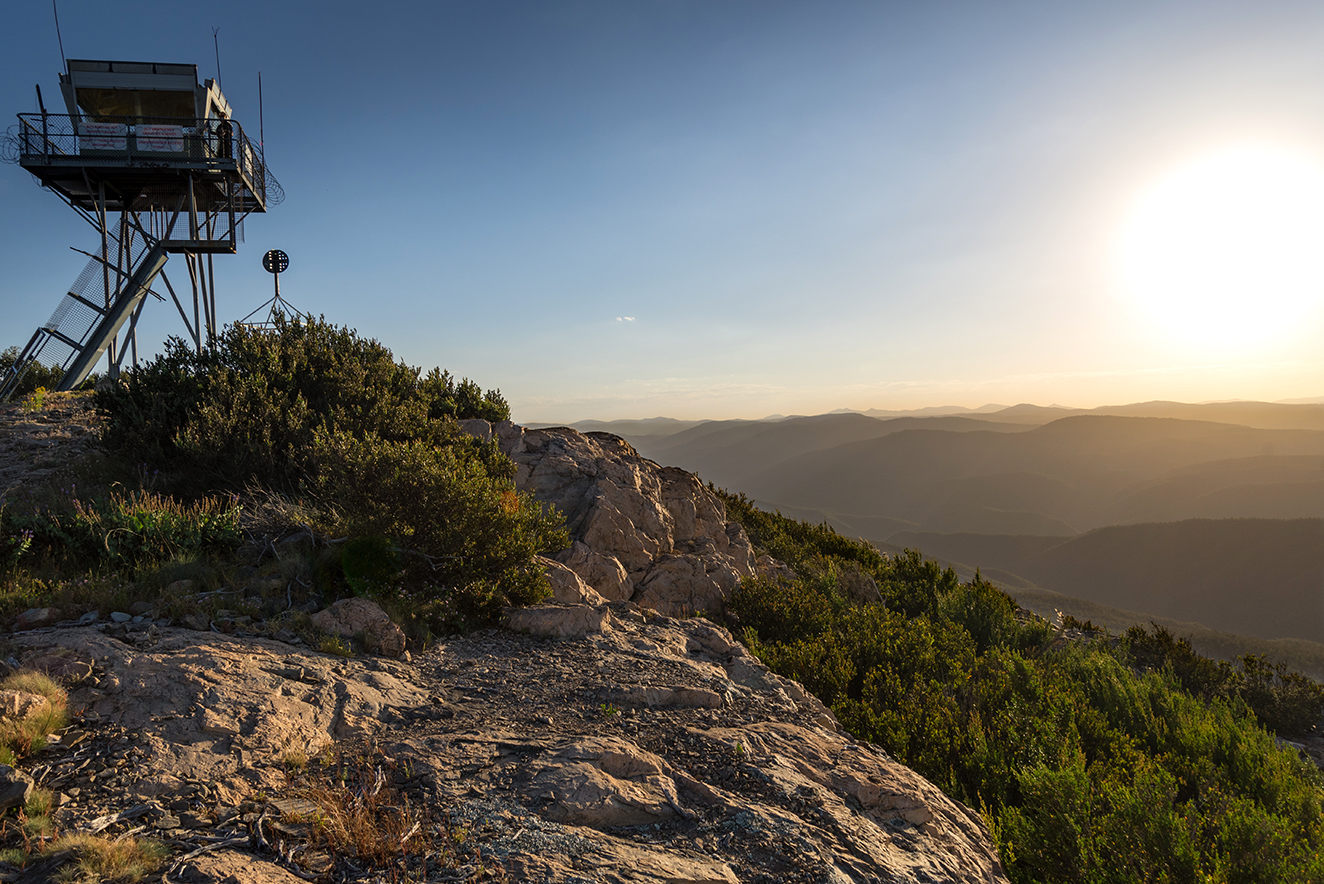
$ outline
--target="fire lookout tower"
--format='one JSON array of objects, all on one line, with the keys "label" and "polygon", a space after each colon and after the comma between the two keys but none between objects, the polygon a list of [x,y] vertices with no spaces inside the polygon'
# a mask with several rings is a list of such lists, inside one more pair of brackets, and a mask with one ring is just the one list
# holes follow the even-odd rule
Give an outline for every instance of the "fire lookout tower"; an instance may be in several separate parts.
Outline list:
[{"label": "fire lookout tower", "polygon": [[[37,330],[0,384],[0,403],[11,396],[27,367],[35,362],[63,371],[58,390],[72,390],[82,383],[104,355],[108,374],[116,376],[127,352],[137,361],[136,325],[149,295],[165,300],[153,287],[159,278],[199,351],[212,343],[217,327],[213,255],[235,253],[243,237],[243,219],[280,201],[283,195],[267,171],[260,144],[252,141],[232,117],[231,108],[214,79],[198,84],[196,65],[105,61],[69,60],[59,82],[68,114],[48,113],[37,87],[40,112],[19,114],[17,133],[9,138],[7,159],[13,159],[71,207],[98,232],[99,242],[87,254],[90,260],[46,324]],[[191,293],[191,311],[163,270],[171,254],[184,256]]]}]

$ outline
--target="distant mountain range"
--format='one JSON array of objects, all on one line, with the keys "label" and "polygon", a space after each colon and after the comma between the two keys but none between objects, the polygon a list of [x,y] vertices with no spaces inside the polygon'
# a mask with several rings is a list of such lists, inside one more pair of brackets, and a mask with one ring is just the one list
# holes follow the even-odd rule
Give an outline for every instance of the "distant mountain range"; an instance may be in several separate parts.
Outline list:
[{"label": "distant mountain range", "polygon": [[[888,540],[883,529],[981,533],[1070,535],[1105,525],[1198,518],[1324,518],[1324,429],[1276,429],[1160,417],[1081,415],[1030,426],[959,416],[879,420],[856,414],[837,414],[768,423],[745,421],[708,422],[668,436],[626,436],[646,457],[693,471],[723,487],[741,490],[763,503],[819,518],[874,540]],[[864,523],[885,520],[865,531]]]},{"label": "distant mountain range", "polygon": [[976,567],[1017,593],[1060,593],[1111,609],[1126,609],[1218,630],[1273,639],[1324,640],[1324,403],[1233,402],[1202,403],[1152,402],[1085,410],[1027,405],[970,410],[942,407],[904,414],[847,412],[776,420],[581,422],[577,429],[621,434],[648,458],[683,468],[797,518],[826,523],[885,548],[913,547],[969,571]]}]

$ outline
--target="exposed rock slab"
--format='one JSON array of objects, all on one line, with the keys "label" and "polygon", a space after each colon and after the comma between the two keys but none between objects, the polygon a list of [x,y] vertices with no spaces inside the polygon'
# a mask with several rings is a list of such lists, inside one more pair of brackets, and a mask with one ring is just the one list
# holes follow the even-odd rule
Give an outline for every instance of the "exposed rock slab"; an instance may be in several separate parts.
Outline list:
[{"label": "exposed rock slab", "polygon": [[233,797],[283,784],[279,760],[289,752],[312,754],[333,741],[368,734],[378,727],[383,708],[415,705],[427,699],[423,689],[407,680],[402,664],[377,659],[349,660],[312,652],[302,652],[280,642],[179,629],[162,629],[159,642],[148,651],[138,650],[96,629],[60,629],[42,634],[13,636],[28,657],[38,660],[52,656],[53,648],[87,661],[96,661],[103,671],[97,685],[80,687],[69,693],[71,711],[131,730],[146,753],[134,792],[143,797],[172,793],[185,779],[215,783]]},{"label": "exposed rock slab", "polygon": [[[163,628],[158,645],[144,652],[91,627],[12,636],[20,659],[81,659],[94,663],[94,674],[71,694],[89,734],[106,727],[134,762],[117,768],[95,806],[78,797],[63,808],[65,826],[145,800],[157,808],[154,824],[194,829],[225,818],[240,824],[239,803],[259,792],[278,797],[286,781],[281,760],[291,748],[311,753],[333,739],[367,738],[410,774],[402,787],[415,805],[435,808],[466,829],[484,863],[516,882],[619,882],[856,881],[1005,882],[980,817],[873,748],[841,733],[830,711],[796,684],[773,675],[725,630],[703,620],[675,620],[620,602],[596,607],[547,605],[531,612],[587,612],[596,629],[560,639],[495,629],[443,640],[409,664],[378,658],[346,660],[257,639]],[[238,849],[195,864],[199,877],[282,882],[276,853]],[[46,781],[67,782],[81,770],[76,749],[41,770]],[[278,812],[298,796],[269,799]]]}]

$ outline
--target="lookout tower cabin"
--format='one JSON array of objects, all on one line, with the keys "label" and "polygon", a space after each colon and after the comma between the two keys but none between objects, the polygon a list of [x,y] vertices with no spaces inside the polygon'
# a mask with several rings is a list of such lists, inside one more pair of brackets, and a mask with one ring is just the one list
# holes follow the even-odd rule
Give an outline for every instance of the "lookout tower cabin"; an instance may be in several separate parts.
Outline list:
[{"label": "lookout tower cabin", "polygon": [[[59,390],[77,388],[105,354],[107,373],[117,375],[127,349],[137,361],[136,324],[149,295],[167,300],[154,286],[160,285],[173,301],[198,351],[212,342],[217,328],[213,256],[235,252],[243,237],[243,220],[251,213],[262,213],[282,195],[267,171],[261,148],[234,119],[230,105],[214,79],[199,83],[196,65],[70,59],[59,83],[67,114],[51,113],[37,88],[38,113],[20,113],[17,135],[10,138],[8,153],[45,187],[59,196],[97,231],[98,242],[86,253],[90,261],[46,325],[39,329],[9,374],[0,378],[0,402],[12,394],[23,368],[35,361],[64,370]],[[163,273],[169,255],[183,254],[193,301]]]}]

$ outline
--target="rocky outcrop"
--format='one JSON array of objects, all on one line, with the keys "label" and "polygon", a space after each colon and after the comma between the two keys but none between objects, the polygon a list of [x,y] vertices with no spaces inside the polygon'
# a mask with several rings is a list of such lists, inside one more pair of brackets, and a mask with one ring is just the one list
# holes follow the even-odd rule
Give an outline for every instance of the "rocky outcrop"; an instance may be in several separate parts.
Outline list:
[{"label": "rocky outcrop", "polygon": [[[393,763],[394,781],[412,806],[430,808],[464,830],[475,869],[486,869],[504,880],[544,884],[778,881],[809,882],[1005,882],[980,817],[873,747],[842,733],[830,711],[796,684],[771,673],[726,631],[700,619],[672,620],[619,601],[597,606],[551,604],[525,610],[527,632],[497,629],[443,639],[410,662],[377,658],[344,659],[261,639],[165,627],[150,647],[126,645],[105,625],[16,634],[10,638],[19,661],[69,661],[83,680],[69,694],[79,721],[41,758],[36,784],[55,792],[61,827],[115,833],[142,826],[166,839],[211,851],[178,859],[175,881],[288,881],[288,870],[312,878],[290,810],[308,802],[293,790],[286,765],[336,741],[362,741]],[[471,880],[442,871],[438,880]]]},{"label": "rocky outcrop", "polygon": [[367,651],[391,657],[397,657],[405,650],[406,638],[403,632],[376,603],[364,598],[351,598],[338,601],[311,616],[312,625],[324,632],[343,637],[361,638]]},{"label": "rocky outcrop", "polygon": [[461,428],[478,438],[493,439],[517,466],[516,485],[541,503],[553,505],[564,515],[575,544],[557,558],[607,601],[629,600],[672,617],[722,609],[725,599],[743,578],[754,574],[755,556],[743,528],[727,519],[722,501],[691,472],[659,465],[640,456],[626,441],[607,433],[583,434],[568,428],[529,430],[508,421],[495,424],[468,419]]}]

